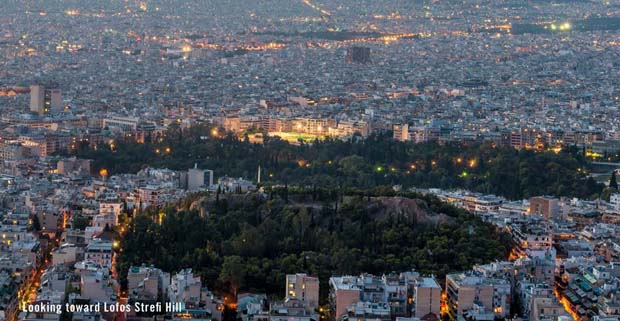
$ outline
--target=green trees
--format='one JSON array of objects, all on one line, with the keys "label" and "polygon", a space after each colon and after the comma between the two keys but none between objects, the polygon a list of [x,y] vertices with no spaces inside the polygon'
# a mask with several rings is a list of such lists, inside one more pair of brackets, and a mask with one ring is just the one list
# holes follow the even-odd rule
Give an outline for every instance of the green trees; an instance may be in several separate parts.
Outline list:
[{"label": "green trees", "polygon": [[145,166],[162,167],[179,170],[186,170],[197,163],[200,168],[214,169],[216,177],[224,175],[256,179],[257,167],[262,166],[262,185],[286,184],[293,186],[321,186],[333,188],[352,187],[367,189],[383,185],[401,185],[405,188],[412,187],[465,188],[479,192],[496,194],[512,199],[520,199],[542,194],[588,198],[595,194],[600,194],[603,186],[588,178],[585,173],[590,164],[577,150],[569,149],[557,154],[553,152],[517,151],[508,147],[496,147],[490,144],[428,143],[418,144],[399,142],[384,134],[372,135],[366,139],[345,141],[333,140],[317,141],[310,145],[293,146],[275,137],[267,137],[264,144],[253,144],[231,135],[215,138],[211,136],[211,128],[206,125],[199,125],[183,131],[176,127],[169,131],[163,141],[142,144],[118,142],[114,151],[101,145],[97,150],[79,149],[74,152],[77,156],[93,159],[95,169],[105,168],[111,173],[136,172]]},{"label": "green trees", "polygon": [[[249,267],[244,261],[242,257],[234,255],[236,256],[229,256],[225,257],[222,264],[219,278],[229,286],[233,295],[237,296],[236,295],[240,287],[245,286],[246,282],[245,280],[248,273]],[[252,268],[256,268],[255,264]]]},{"label": "green trees", "polygon": [[85,216],[81,214],[76,214],[71,221],[71,227],[74,229],[79,230],[83,230],[88,226],[90,225],[90,221],[89,221],[88,217]]},{"label": "green trees", "polygon": [[611,174],[610,182],[609,183],[609,187],[613,189],[618,190],[618,184],[616,178],[616,173],[614,170]]},{"label": "green trees", "polygon": [[41,225],[37,214],[33,215],[30,228],[32,231],[39,232],[41,231]]},{"label": "green trees", "polygon": [[[500,241],[502,235],[491,226],[470,214],[443,203],[432,197],[424,197],[420,204],[425,211],[445,214],[449,219],[444,225],[422,220],[415,221],[396,212],[387,211],[381,200],[367,195],[375,195],[380,189],[345,193],[345,197],[331,189],[295,189],[289,191],[289,203],[276,195],[270,200],[252,196],[222,195],[220,201],[213,199],[205,203],[210,215],[202,217],[197,213],[183,208],[179,210],[168,209],[161,224],[155,220],[152,211],[136,216],[129,225],[117,262],[121,277],[125,277],[127,269],[132,265],[147,263],[171,272],[190,267],[201,276],[208,286],[224,294],[234,295],[240,291],[252,291],[281,295],[285,274],[303,272],[319,276],[322,283],[322,297],[326,299],[328,278],[335,274],[354,274],[365,272],[377,274],[415,269],[423,273],[440,275],[468,268],[475,263],[482,263],[505,257],[508,251]],[[337,212],[335,205],[336,199],[340,205]]]}]

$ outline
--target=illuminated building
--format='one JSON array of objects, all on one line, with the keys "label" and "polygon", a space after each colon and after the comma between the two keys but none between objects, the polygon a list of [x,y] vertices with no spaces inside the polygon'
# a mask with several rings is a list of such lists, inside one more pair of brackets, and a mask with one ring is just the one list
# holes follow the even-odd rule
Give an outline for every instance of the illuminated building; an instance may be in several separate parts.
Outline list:
[{"label": "illuminated building", "polygon": [[85,260],[99,264],[104,267],[110,268],[112,266],[113,254],[113,246],[112,242],[102,240],[98,239],[95,239],[88,244],[85,251]]},{"label": "illuminated building", "polygon": [[408,141],[409,139],[409,130],[408,132],[409,127],[408,124],[394,124],[392,127],[393,134],[393,138],[396,140],[401,141]]},{"label": "illuminated building", "polygon": [[57,111],[62,109],[62,102],[61,91],[58,89],[48,88],[39,85],[35,85],[30,87],[30,111],[36,113],[40,115],[46,114],[52,111]]},{"label": "illuminated building", "polygon": [[137,130],[140,119],[137,117],[112,116],[103,120],[103,127],[110,127],[119,128],[124,131],[129,131],[134,132]]},{"label": "illuminated building", "polygon": [[571,320],[570,316],[565,310],[563,306],[558,302],[556,298],[539,298],[533,298],[532,303],[532,308],[530,312],[530,320]]},{"label": "illuminated building", "polygon": [[22,146],[21,142],[15,141],[0,141],[0,160],[15,160],[20,159],[29,155],[29,148]]},{"label": "illuminated building", "polygon": [[319,305],[319,282],[318,278],[309,276],[305,274],[288,274],[286,277],[285,299],[297,299],[310,309],[313,310],[317,309]]},{"label": "illuminated building", "polygon": [[513,251],[516,257],[522,257],[534,255],[545,252],[552,249],[553,245],[553,234],[551,229],[547,227],[544,223],[540,222],[538,224],[531,222],[532,223],[522,225],[514,224],[509,226],[509,230],[511,234],[514,245]]},{"label": "illuminated building", "polygon": [[449,315],[453,318],[464,315],[473,311],[479,314],[492,314],[496,317],[501,318],[505,317],[510,313],[511,292],[511,286],[510,282],[504,279],[483,277],[480,273],[470,272],[466,273],[448,274],[446,277],[446,290],[448,310]]}]

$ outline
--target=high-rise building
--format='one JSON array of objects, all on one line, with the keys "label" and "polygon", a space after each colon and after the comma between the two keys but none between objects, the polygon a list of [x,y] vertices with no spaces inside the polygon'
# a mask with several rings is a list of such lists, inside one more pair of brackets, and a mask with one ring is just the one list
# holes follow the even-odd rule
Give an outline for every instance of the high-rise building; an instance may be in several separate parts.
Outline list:
[{"label": "high-rise building", "polygon": [[290,274],[286,276],[286,291],[285,295],[286,299],[292,299],[294,298],[299,300],[308,308],[313,310],[318,308],[319,304],[319,282],[318,278],[309,276],[305,274]]},{"label": "high-rise building", "polygon": [[370,48],[366,47],[354,46],[347,49],[346,62],[350,64],[355,63],[362,64],[366,64],[371,62],[370,55],[371,53]]},{"label": "high-rise building", "polygon": [[57,111],[62,109],[62,98],[60,89],[48,88],[39,85],[35,85],[30,87],[30,111],[42,115],[48,113],[52,111]]}]

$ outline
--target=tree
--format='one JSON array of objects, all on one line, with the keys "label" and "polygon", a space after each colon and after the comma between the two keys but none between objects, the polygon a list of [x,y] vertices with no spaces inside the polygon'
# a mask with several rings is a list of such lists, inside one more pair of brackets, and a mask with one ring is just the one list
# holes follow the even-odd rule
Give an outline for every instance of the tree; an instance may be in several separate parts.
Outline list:
[{"label": "tree", "polygon": [[219,278],[223,283],[229,283],[231,288],[233,292],[233,295],[235,298],[239,289],[245,286],[246,270],[246,264],[240,256],[230,256],[224,258]]},{"label": "tree", "polygon": [[616,190],[618,189],[618,185],[615,173],[615,171],[614,170],[611,174],[610,182],[609,183],[609,187],[614,189]]},{"label": "tree", "polygon": [[212,137],[210,125],[197,125],[183,131],[175,122],[169,128],[162,141],[156,140],[142,144],[119,141],[114,153],[99,149],[78,149],[71,152],[78,157],[93,159],[93,168],[106,168],[110,174],[123,173],[135,173],[144,166],[165,167],[176,170],[186,170],[196,163],[205,168],[217,168],[219,173],[235,177],[252,177],[259,163],[266,174],[263,184],[266,188],[271,185],[308,186],[315,185],[325,188],[333,188],[341,184],[343,188],[371,189],[383,185],[402,185],[404,189],[414,186],[422,188],[465,188],[479,192],[492,193],[511,199],[521,199],[528,196],[547,194],[562,196],[585,198],[602,192],[603,184],[595,182],[591,184],[582,169],[589,167],[589,162],[578,148],[569,148],[557,154],[550,152],[517,151],[508,146],[499,147],[484,143],[463,145],[459,143],[438,144],[434,142],[416,144],[395,141],[388,135],[382,133],[370,135],[367,139],[354,139],[347,141],[327,140],[310,144],[292,145],[276,137],[266,137],[263,145],[253,144],[234,135],[220,135]]},{"label": "tree", "polygon": [[38,217],[39,216],[35,214],[32,219],[32,222],[31,226],[32,230],[39,232],[41,231],[41,227],[40,222]]},{"label": "tree", "polygon": [[76,230],[83,230],[89,225],[89,221],[87,217],[85,217],[82,215],[77,214],[77,215],[74,216],[72,220],[72,228]]}]

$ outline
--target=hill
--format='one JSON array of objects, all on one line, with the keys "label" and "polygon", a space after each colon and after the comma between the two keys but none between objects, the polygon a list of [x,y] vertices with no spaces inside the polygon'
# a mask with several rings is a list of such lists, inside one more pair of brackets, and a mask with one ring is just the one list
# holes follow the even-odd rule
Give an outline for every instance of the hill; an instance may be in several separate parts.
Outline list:
[{"label": "hill", "polygon": [[262,292],[277,296],[281,295],[285,274],[303,272],[319,276],[321,283],[321,298],[326,299],[328,278],[333,275],[354,274],[365,272],[377,274],[415,269],[423,273],[440,275],[469,268],[474,264],[505,258],[508,252],[506,235],[497,233],[493,227],[464,211],[445,204],[432,197],[417,195],[383,196],[369,193],[365,196],[341,193],[334,190],[325,190],[320,193],[302,190],[290,191],[279,189],[263,194],[227,195],[194,195],[177,206],[164,209],[161,213],[150,211],[138,215],[130,222],[122,244],[117,267],[123,277],[131,265],[147,263],[171,272],[190,267],[201,276],[208,286],[223,294],[235,294],[239,291]]}]

